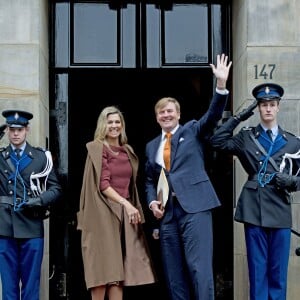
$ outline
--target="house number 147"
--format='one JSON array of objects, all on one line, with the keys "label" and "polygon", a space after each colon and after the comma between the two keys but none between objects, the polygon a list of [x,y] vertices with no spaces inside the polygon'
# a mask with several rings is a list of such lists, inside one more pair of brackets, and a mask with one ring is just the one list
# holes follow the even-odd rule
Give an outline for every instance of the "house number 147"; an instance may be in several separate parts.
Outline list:
[{"label": "house number 147", "polygon": [[276,65],[274,64],[264,64],[262,65],[254,65],[255,73],[255,79],[259,79],[257,78],[262,77],[265,79],[273,79],[273,73],[276,67]]}]

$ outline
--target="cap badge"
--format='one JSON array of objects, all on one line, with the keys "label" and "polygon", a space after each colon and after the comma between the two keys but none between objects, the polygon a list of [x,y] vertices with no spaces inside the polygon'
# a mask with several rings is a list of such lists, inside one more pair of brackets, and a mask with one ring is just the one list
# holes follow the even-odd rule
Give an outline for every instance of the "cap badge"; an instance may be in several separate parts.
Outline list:
[{"label": "cap badge", "polygon": [[19,118],[19,114],[17,113],[15,113],[14,118],[16,120],[20,119]]},{"label": "cap badge", "polygon": [[270,90],[268,86],[266,86],[265,91],[266,94],[269,94]]}]

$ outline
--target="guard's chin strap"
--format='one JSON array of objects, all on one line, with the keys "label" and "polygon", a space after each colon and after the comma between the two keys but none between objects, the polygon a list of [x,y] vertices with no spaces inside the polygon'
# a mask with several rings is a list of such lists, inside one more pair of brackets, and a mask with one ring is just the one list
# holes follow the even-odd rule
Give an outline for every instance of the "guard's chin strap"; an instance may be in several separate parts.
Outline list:
[{"label": "guard's chin strap", "polygon": [[[39,173],[30,175],[30,187],[32,191],[34,196],[37,197],[43,192],[46,190],[46,185],[48,177],[52,169],[53,165],[52,157],[50,151],[46,150],[45,153],[47,160],[46,165],[43,171]],[[43,183],[41,186],[40,180],[41,178],[45,178]]]},{"label": "guard's chin strap", "polygon": [[[281,173],[284,169],[286,165],[286,160],[288,160],[289,164],[289,175],[293,175],[292,173],[293,167],[293,163],[292,159],[299,159],[300,157],[300,150],[297,152],[292,154],[290,153],[285,153],[282,159],[282,161],[280,165],[280,171]],[[299,168],[295,175],[296,176],[297,176],[300,170],[300,168]]]}]

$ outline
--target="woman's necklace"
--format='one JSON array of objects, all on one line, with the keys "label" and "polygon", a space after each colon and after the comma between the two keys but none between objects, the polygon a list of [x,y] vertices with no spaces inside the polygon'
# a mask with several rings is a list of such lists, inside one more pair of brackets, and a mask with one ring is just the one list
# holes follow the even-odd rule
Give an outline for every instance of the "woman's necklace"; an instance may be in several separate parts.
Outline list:
[{"label": "woman's necklace", "polygon": [[109,148],[111,152],[115,155],[119,155],[120,151],[116,151],[112,149],[114,148],[118,148],[121,146],[117,146],[109,145]]}]

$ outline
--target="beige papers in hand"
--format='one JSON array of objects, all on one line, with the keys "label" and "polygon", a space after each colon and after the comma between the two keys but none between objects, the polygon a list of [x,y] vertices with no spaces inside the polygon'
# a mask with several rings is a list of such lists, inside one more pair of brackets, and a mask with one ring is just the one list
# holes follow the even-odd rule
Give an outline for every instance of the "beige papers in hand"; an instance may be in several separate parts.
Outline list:
[{"label": "beige papers in hand", "polygon": [[157,186],[157,200],[161,202],[162,207],[165,207],[168,200],[169,192],[169,187],[167,179],[163,168],[162,167],[160,174]]}]

